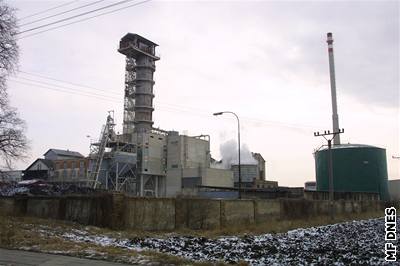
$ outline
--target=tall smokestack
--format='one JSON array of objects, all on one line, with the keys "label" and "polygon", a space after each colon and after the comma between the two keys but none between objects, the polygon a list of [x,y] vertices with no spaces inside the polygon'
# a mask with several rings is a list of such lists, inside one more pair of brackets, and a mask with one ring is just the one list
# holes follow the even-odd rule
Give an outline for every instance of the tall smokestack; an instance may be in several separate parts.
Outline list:
[{"label": "tall smokestack", "polygon": [[[332,33],[328,32],[327,35],[328,50],[329,58],[330,81],[331,88],[332,110],[332,112],[333,132],[338,132],[339,130],[339,120],[337,110],[336,88],[335,73],[334,61],[333,44],[333,40]],[[340,143],[340,135],[336,134],[333,140],[334,145],[339,145]]]}]

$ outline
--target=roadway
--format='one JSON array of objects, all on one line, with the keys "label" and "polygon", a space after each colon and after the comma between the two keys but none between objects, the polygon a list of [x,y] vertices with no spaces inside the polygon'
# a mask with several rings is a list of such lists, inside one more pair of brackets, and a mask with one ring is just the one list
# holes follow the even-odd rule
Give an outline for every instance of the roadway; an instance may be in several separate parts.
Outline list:
[{"label": "roadway", "polygon": [[16,250],[0,249],[0,266],[30,266],[35,265],[46,266],[60,266],[64,265],[73,266],[80,266],[84,265],[93,266],[117,266],[130,265],[97,260],[85,259],[68,256],[50,254],[33,252]]}]

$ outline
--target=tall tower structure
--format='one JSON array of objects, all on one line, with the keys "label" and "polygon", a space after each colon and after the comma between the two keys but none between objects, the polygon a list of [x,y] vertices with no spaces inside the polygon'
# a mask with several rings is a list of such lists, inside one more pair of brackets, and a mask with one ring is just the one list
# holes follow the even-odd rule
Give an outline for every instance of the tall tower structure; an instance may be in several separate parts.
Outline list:
[{"label": "tall tower structure", "polygon": [[[332,110],[332,114],[333,132],[339,132],[339,120],[337,110],[336,88],[335,73],[334,59],[333,46],[333,40],[332,33],[328,32],[327,35],[328,51],[329,59],[330,81],[331,88]],[[340,134],[336,134],[334,137],[333,141],[334,145],[340,145]]]},{"label": "tall tower structure", "polygon": [[132,133],[142,133],[149,132],[152,128],[153,122],[152,118],[153,106],[153,97],[154,99],[153,89],[154,83],[153,76],[155,69],[155,61],[161,59],[155,55],[155,49],[158,45],[137,34],[127,33],[120,41],[119,47],[118,51],[126,56],[125,90],[124,99],[123,136],[130,142],[132,138]]}]

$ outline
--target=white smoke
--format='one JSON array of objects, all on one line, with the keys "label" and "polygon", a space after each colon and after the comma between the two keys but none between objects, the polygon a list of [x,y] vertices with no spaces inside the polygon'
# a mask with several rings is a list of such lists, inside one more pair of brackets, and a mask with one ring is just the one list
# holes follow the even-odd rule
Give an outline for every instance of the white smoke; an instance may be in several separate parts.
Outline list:
[{"label": "white smoke", "polygon": [[[237,142],[234,140],[230,140],[220,145],[220,153],[222,157],[222,164],[225,169],[230,169],[231,165],[234,164],[238,164],[238,157]],[[254,159],[247,145],[242,143],[241,148],[241,164],[257,164],[257,160]]]}]

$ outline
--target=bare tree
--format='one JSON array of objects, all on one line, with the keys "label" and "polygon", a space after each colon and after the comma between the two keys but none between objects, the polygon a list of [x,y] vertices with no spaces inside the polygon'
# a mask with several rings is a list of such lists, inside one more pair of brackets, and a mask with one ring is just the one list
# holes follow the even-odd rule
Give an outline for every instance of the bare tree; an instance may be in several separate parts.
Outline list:
[{"label": "bare tree", "polygon": [[0,155],[4,161],[5,165],[9,168],[11,168],[11,162],[17,159],[23,159],[28,148],[28,142],[25,135],[25,123],[18,115],[15,108],[5,105],[0,110]]},{"label": "bare tree", "polygon": [[16,70],[18,61],[18,47],[15,36],[18,30],[15,13],[15,9],[8,6],[1,0],[0,1],[0,91],[2,98],[0,103],[3,103],[3,100],[5,100],[4,104],[8,103],[7,99],[7,95],[3,95],[6,91],[6,86],[5,82],[8,75],[12,73]]},{"label": "bare tree", "polygon": [[16,109],[10,106],[8,98],[6,79],[11,74],[17,69],[18,63],[18,51],[19,51],[15,36],[18,30],[15,10],[4,3],[3,0],[0,0],[0,156],[3,160],[3,166],[11,167],[11,162],[24,157],[28,148],[28,142],[25,133],[25,122],[19,117]]}]

